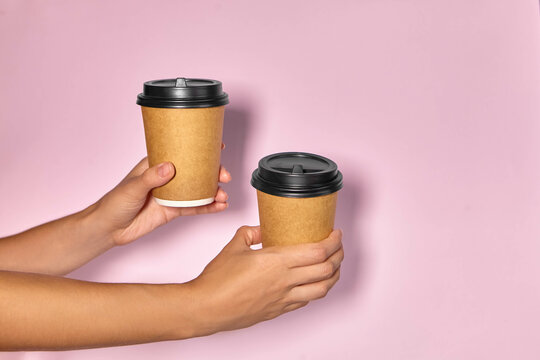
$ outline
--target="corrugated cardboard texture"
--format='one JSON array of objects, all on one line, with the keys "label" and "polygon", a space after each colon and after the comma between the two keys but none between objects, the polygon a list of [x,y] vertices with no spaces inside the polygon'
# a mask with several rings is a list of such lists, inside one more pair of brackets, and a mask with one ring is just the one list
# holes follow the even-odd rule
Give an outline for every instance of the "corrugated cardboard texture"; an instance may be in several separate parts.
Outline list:
[{"label": "corrugated cardboard texture", "polygon": [[327,237],[333,231],[336,208],[337,196],[337,192],[327,195],[310,198],[293,198],[274,196],[257,190],[257,194],[263,247],[279,245],[289,245],[302,243],[317,242]]},{"label": "corrugated cardboard texture", "polygon": [[176,169],[175,177],[167,184],[153,190],[153,196],[161,199],[182,201],[203,199],[214,197],[217,191],[219,173],[224,113],[224,106],[210,108],[190,109],[172,109],[141,107],[143,118],[148,156],[150,167],[165,161],[171,161]]}]

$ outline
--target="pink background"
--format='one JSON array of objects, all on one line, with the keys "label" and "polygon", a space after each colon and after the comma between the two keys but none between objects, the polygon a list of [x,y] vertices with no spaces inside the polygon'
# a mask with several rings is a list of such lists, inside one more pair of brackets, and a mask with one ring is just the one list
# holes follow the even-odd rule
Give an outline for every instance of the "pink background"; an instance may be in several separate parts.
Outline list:
[{"label": "pink background", "polygon": [[250,1],[4,1],[0,2],[0,197],[0,235],[7,235],[86,207],[112,188],[145,153],[142,120],[135,99],[145,80],[178,76],[220,78],[232,101],[227,110],[223,163],[232,171],[234,181],[226,187],[231,196],[231,208],[223,214],[179,219],[131,245],[111,251],[70,275],[76,278],[110,282],[184,282],[196,276],[242,224],[258,224],[255,193],[249,184],[250,173],[261,156],[277,151],[300,150],[323,154],[337,161],[347,182],[340,195],[337,225],[344,229],[346,253],[341,280],[327,298],[283,317],[245,329],[192,340],[84,351],[1,354],[7,359],[413,359],[540,359],[540,32],[537,0],[472,0]]}]

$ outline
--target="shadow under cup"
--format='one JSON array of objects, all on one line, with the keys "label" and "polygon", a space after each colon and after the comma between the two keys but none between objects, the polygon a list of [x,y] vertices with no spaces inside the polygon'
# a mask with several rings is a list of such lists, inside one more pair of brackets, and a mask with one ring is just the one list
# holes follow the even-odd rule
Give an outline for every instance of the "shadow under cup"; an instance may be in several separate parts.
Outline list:
[{"label": "shadow under cup", "polygon": [[270,154],[259,161],[259,166],[253,173],[251,183],[257,190],[257,195],[263,247],[318,242],[329,236],[333,229],[336,209],[338,191],[342,188],[342,174],[337,170],[337,166],[333,161],[319,155],[297,152]]},{"label": "shadow under cup", "polygon": [[144,92],[138,96],[137,104],[141,105],[149,163],[150,167],[169,160],[175,167],[176,174],[167,184],[153,189],[152,194],[157,202],[162,205],[176,207],[189,207],[206,205],[213,202],[218,188],[224,113],[224,105],[228,103],[228,95],[222,91],[221,82],[215,80],[178,78],[172,79],[148,81],[144,85]]}]

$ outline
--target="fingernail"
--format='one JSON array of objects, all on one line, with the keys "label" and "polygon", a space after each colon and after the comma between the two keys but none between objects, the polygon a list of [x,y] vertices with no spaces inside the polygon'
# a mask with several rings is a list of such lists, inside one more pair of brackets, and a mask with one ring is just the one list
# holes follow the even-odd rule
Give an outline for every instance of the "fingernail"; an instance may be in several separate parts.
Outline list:
[{"label": "fingernail", "polygon": [[163,163],[158,166],[158,175],[163,178],[167,177],[170,173],[170,165],[167,163]]}]

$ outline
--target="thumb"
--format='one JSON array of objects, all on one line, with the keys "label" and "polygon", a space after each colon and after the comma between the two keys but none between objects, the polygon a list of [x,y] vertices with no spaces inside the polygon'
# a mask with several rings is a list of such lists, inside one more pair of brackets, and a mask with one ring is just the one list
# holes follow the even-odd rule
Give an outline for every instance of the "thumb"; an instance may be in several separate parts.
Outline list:
[{"label": "thumb", "polygon": [[175,173],[175,169],[172,163],[168,162],[164,162],[147,169],[140,175],[133,177],[126,185],[126,191],[132,195],[138,197],[146,197],[149,192],[154,188],[165,184],[173,178]]},{"label": "thumb", "polygon": [[250,245],[256,244],[261,242],[260,226],[241,226],[237,231],[233,238],[226,247],[233,250],[243,250],[250,249]]}]

